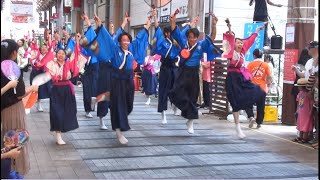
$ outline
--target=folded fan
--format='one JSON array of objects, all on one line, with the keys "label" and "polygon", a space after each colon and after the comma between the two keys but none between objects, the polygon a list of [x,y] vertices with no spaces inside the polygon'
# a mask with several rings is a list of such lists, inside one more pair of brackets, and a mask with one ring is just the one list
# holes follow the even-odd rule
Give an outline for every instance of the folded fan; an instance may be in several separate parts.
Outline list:
[{"label": "folded fan", "polygon": [[34,77],[33,82],[32,80],[32,85],[40,86],[50,81],[51,80],[51,76],[50,73],[46,72],[44,73],[42,73]]},{"label": "folded fan", "polygon": [[34,92],[30,93],[25,97],[22,99],[22,101],[24,105],[25,109],[29,109],[33,107],[33,105],[37,102],[38,98],[38,93]]}]

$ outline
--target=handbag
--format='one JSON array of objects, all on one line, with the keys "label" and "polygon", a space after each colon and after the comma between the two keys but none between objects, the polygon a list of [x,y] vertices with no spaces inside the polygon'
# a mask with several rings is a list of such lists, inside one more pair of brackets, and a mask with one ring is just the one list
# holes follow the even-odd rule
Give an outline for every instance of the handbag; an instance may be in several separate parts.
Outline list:
[{"label": "handbag", "polygon": [[248,70],[247,68],[243,67],[241,67],[240,70],[246,81],[247,80],[251,80],[253,76],[252,75]]}]

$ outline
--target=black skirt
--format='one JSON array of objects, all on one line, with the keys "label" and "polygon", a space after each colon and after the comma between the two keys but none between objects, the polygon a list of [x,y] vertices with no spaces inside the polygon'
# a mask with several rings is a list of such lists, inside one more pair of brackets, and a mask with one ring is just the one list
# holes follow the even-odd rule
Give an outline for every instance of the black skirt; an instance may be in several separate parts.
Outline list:
[{"label": "black skirt", "polygon": [[[107,92],[110,92],[111,88],[111,74],[113,70],[112,69],[112,65],[109,61],[108,63],[104,62],[100,62],[99,65],[97,88],[97,95]],[[110,106],[110,102],[108,101],[101,101],[103,102],[99,102],[97,108],[97,116],[102,118],[108,114],[108,109]]]},{"label": "black skirt", "polygon": [[112,130],[119,129],[122,131],[126,131],[131,129],[130,128],[128,120],[128,115],[133,111],[134,92],[133,71],[131,70],[126,71],[114,70],[112,73],[111,83],[110,100],[110,107]]},{"label": "black skirt", "polygon": [[69,85],[54,85],[52,89],[52,93],[50,99],[50,131],[57,131],[66,132],[79,128],[79,127],[76,114],[77,114],[77,109],[75,95],[73,94]]},{"label": "black skirt", "polygon": [[111,79],[112,65],[109,61],[108,63],[104,62],[100,62],[99,65],[98,81],[97,86],[97,95],[107,92],[109,92],[111,88]]},{"label": "black skirt", "polygon": [[161,60],[161,65],[159,75],[159,83],[158,102],[158,112],[163,112],[161,111],[167,110],[168,99],[168,95],[169,91],[173,88],[174,80],[177,72],[177,68],[174,63],[175,63],[175,60],[171,60],[163,58]]},{"label": "black skirt", "polygon": [[170,90],[169,95],[170,100],[175,106],[181,110],[181,116],[187,119],[197,119],[199,118],[198,114],[198,110],[196,106],[200,88],[199,87],[199,67],[189,67],[186,66],[179,68],[177,74],[172,90]]},{"label": "black skirt", "polygon": [[243,110],[252,108],[255,103],[258,102],[265,93],[258,85],[254,84],[249,80],[246,80],[241,73],[233,72],[228,72],[226,80],[226,82],[227,98],[231,106],[232,106],[233,112],[238,112],[239,110]]},{"label": "black skirt", "polygon": [[[50,98],[52,86],[52,82],[50,79],[50,81],[40,86],[39,85],[38,92],[38,99],[45,99]],[[32,85],[32,80],[33,82],[34,77],[36,77],[36,76],[45,72],[43,69],[37,69],[33,68],[30,74],[30,85]]]},{"label": "black skirt", "polygon": [[141,80],[142,78],[142,82],[143,90],[144,91],[146,95],[151,95],[156,94],[156,90],[158,82],[157,78],[155,74],[152,74],[151,70],[143,70]]},{"label": "black skirt", "polygon": [[98,68],[97,64],[90,64],[90,65],[86,67],[84,74],[81,75],[81,81],[83,85],[83,98],[85,111],[88,112],[92,111],[91,106],[91,98],[97,96],[97,88],[98,72]]}]

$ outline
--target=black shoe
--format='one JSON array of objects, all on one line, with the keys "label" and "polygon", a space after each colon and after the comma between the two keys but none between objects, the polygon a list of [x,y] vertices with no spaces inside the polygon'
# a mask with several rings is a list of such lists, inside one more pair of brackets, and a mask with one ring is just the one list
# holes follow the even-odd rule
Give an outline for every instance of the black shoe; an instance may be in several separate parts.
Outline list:
[{"label": "black shoe", "polygon": [[261,124],[257,124],[257,129],[261,128]]}]

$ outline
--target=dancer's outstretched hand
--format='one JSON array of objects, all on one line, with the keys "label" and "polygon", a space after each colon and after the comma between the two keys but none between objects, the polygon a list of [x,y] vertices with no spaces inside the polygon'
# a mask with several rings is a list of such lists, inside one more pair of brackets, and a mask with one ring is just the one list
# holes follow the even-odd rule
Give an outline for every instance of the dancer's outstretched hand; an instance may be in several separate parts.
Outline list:
[{"label": "dancer's outstretched hand", "polygon": [[155,18],[157,18],[157,10],[156,9],[152,9],[152,16]]},{"label": "dancer's outstretched hand", "polygon": [[212,19],[213,25],[216,25],[218,21],[218,18],[215,16],[214,15]]},{"label": "dancer's outstretched hand", "polygon": [[172,22],[176,22],[176,14],[172,14],[170,17],[170,21]]},{"label": "dancer's outstretched hand", "polygon": [[151,24],[151,18],[148,17],[147,20],[145,27],[147,30],[150,28]]},{"label": "dancer's outstretched hand", "polygon": [[125,19],[128,23],[130,21],[130,17],[127,11],[125,14]]},{"label": "dancer's outstretched hand", "polygon": [[98,26],[99,28],[102,24],[102,23],[99,17],[95,14],[94,17],[94,19]]},{"label": "dancer's outstretched hand", "polygon": [[190,25],[192,27],[194,27],[198,24],[199,20],[199,16],[196,16],[192,21]]},{"label": "dancer's outstretched hand", "polygon": [[265,25],[263,25],[261,26],[256,29],[256,33],[259,33],[259,31],[265,28]]},{"label": "dancer's outstretched hand", "polygon": [[88,27],[89,26],[91,25],[90,21],[88,17],[85,13],[84,11],[82,15],[81,16],[81,17],[83,20],[83,22],[84,20]]}]

